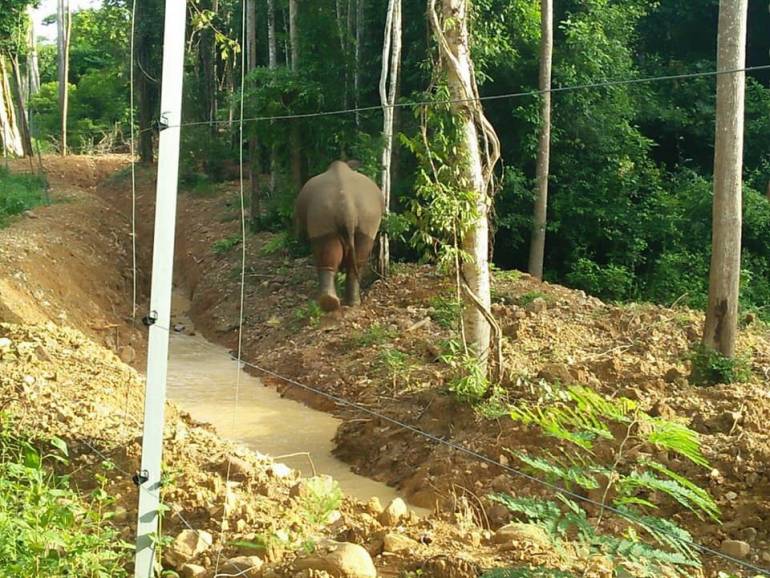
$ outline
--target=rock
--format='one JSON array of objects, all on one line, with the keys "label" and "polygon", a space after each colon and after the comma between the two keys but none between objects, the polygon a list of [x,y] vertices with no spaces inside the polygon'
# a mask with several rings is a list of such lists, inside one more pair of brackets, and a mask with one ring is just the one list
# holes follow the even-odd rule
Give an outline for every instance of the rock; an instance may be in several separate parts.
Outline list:
[{"label": "rock", "polygon": [[31,219],[35,219],[39,218],[38,215],[37,215],[30,210],[25,210],[22,214],[26,217]]},{"label": "rock", "polygon": [[224,564],[220,565],[220,573],[254,578],[261,576],[261,571],[264,564],[263,560],[257,556],[240,556],[227,560]]},{"label": "rock", "polygon": [[51,358],[45,349],[42,345],[38,345],[35,350],[35,353],[38,359],[39,360],[45,362],[51,362]]},{"label": "rock", "polygon": [[722,543],[720,548],[722,552],[730,556],[741,559],[746,558],[752,550],[749,544],[743,541],[737,540],[724,540]]},{"label": "rock", "polygon": [[761,560],[766,563],[770,563],[770,551],[766,551],[761,553]]},{"label": "rock", "polygon": [[120,348],[118,355],[122,362],[128,364],[132,364],[136,357],[136,351],[131,345],[127,345]]},{"label": "rock", "polygon": [[197,565],[188,563],[183,565],[180,570],[182,578],[204,578],[207,573],[206,569],[202,566]]},{"label": "rock", "polygon": [[512,517],[512,513],[503,505],[499,503],[493,503],[487,508],[486,513],[492,528],[500,528],[509,522]]},{"label": "rock", "polygon": [[175,332],[181,333],[182,332],[186,329],[185,325],[181,324],[175,324],[173,328]]},{"label": "rock", "polygon": [[667,383],[674,383],[686,378],[686,374],[675,367],[671,367],[666,373],[664,378]]},{"label": "rock", "polygon": [[186,529],[179,533],[170,547],[165,551],[165,557],[171,566],[180,567],[204,552],[210,548],[213,543],[213,539],[210,533],[203,531],[197,531]]},{"label": "rock", "polygon": [[526,310],[531,313],[542,313],[547,309],[548,305],[545,299],[541,297],[537,297],[527,304],[525,307]]},{"label": "rock", "polygon": [[320,547],[314,555],[296,560],[293,567],[297,570],[312,570],[326,572],[334,578],[376,578],[377,573],[371,557],[365,549],[357,544],[347,543],[327,542],[324,547]]},{"label": "rock", "polygon": [[268,471],[273,476],[280,479],[285,478],[289,476],[293,473],[293,470],[284,464],[280,463],[273,463]]},{"label": "rock", "polygon": [[391,501],[387,508],[379,515],[379,521],[385,526],[396,526],[400,520],[407,515],[408,509],[403,499],[397,497]]},{"label": "rock", "polygon": [[532,524],[520,523],[510,523],[497,530],[493,538],[493,542],[501,546],[505,550],[518,548],[521,543],[532,545],[542,549],[550,548],[552,544],[550,539],[546,532],[541,528]]},{"label": "rock", "polygon": [[246,480],[254,474],[254,469],[250,463],[236,456],[230,456],[229,460],[225,460],[224,464],[225,468],[229,466],[231,478],[237,480]]},{"label": "rock", "polygon": [[412,550],[418,546],[417,542],[405,536],[394,533],[388,533],[384,536],[383,543],[383,548],[384,552],[388,552],[395,553],[403,551]]},{"label": "rock", "polygon": [[743,540],[747,542],[755,542],[758,533],[756,528],[752,527],[745,527],[739,531],[739,537]]},{"label": "rock", "polygon": [[562,363],[548,363],[542,368],[538,374],[539,378],[544,379],[550,383],[570,384],[574,381],[568,366]]},{"label": "rock", "polygon": [[119,524],[125,522],[128,518],[128,514],[127,510],[123,507],[118,506],[115,510],[112,519],[114,522]]},{"label": "rock", "polygon": [[0,337],[0,350],[6,350],[11,348],[12,342],[9,338],[5,337]]},{"label": "rock", "polygon": [[738,498],[738,494],[736,492],[732,491],[727,491],[724,496],[726,500],[731,502],[736,500]]},{"label": "rock", "polygon": [[378,497],[374,497],[370,498],[366,505],[366,508],[369,513],[375,516],[379,516],[384,510],[384,509]]}]

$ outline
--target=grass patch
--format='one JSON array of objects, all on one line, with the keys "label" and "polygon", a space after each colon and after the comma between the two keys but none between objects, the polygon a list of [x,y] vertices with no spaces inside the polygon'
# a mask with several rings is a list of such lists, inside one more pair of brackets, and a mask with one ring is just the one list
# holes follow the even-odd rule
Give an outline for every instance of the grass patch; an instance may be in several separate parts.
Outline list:
[{"label": "grass patch", "polygon": [[436,322],[441,327],[445,329],[454,329],[458,327],[461,310],[461,304],[454,296],[450,297],[440,295],[431,299],[430,304],[431,310],[429,314],[432,320]]},{"label": "grass patch", "polygon": [[368,347],[384,344],[396,337],[396,332],[389,328],[378,323],[377,322],[351,336],[348,341],[350,346],[356,348]]},{"label": "grass patch", "polygon": [[220,255],[229,252],[231,249],[240,244],[241,240],[241,235],[234,235],[217,241],[212,244],[212,251],[216,254]]},{"label": "grass patch", "polygon": [[699,343],[689,355],[692,366],[690,381],[696,385],[703,386],[711,386],[719,384],[727,384],[750,381],[751,376],[750,361],[744,357],[738,356],[731,358],[727,357],[716,351],[708,348]]},{"label": "grass patch", "polygon": [[534,290],[536,291],[530,291],[519,296],[516,300],[516,304],[522,307],[525,307],[537,299],[542,299],[550,303],[551,299],[545,292]]},{"label": "grass patch", "polygon": [[10,218],[42,204],[46,203],[46,183],[43,177],[37,175],[12,173],[0,166],[0,227],[6,226]]},{"label": "grass patch", "polygon": [[49,466],[55,463],[66,463],[68,459],[66,443],[57,438],[35,442],[18,435],[9,417],[0,415],[0,555],[2,576],[21,576],[33,578],[60,576],[127,576],[125,568],[132,547],[120,539],[118,531],[109,523],[110,511],[113,499],[103,490],[108,478],[100,473],[95,476],[100,485],[85,499],[70,488],[68,477],[54,474]]},{"label": "grass patch", "polygon": [[317,302],[313,300],[314,301],[308,301],[304,306],[300,306],[295,309],[292,316],[295,323],[302,325],[307,325],[314,327],[318,325],[320,321],[323,312]]}]

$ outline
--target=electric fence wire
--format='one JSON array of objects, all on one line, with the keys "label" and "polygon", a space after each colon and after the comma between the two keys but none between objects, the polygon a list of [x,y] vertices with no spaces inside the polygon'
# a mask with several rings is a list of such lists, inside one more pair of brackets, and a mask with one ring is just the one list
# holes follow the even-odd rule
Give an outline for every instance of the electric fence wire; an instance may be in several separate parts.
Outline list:
[{"label": "electric fence wire", "polygon": [[[540,89],[483,96],[477,98],[455,99],[444,99],[400,102],[388,105],[373,105],[324,111],[280,115],[247,117],[239,120],[239,124],[257,122],[302,119],[380,111],[384,108],[416,108],[420,107],[494,101],[513,99],[538,96],[547,92],[553,94],[595,89],[668,81],[674,81],[717,76],[727,74],[758,72],[770,70],[770,64],[731,69],[706,71],[626,79],[613,79],[574,85],[559,86],[544,90]],[[205,121],[194,121],[167,126],[180,128],[199,126],[231,125],[236,121],[224,120],[209,120]],[[139,133],[156,130],[156,127],[147,127]]]},{"label": "electric fence wire", "polygon": [[[502,463],[495,459],[433,434],[355,402],[313,386],[307,385],[259,365],[246,361],[230,352],[229,357],[239,367],[243,365],[261,373],[325,398],[337,404],[382,420],[403,430],[409,431],[432,442],[446,447],[479,461],[499,468],[516,477],[520,477],[563,496],[597,507],[601,510],[609,511],[627,520],[644,526],[644,521],[633,513],[625,511],[563,488],[554,483],[541,479],[536,476]],[[764,568],[703,545],[692,540],[686,540],[667,531],[658,529],[659,533],[702,553],[718,558],[770,578],[770,568]],[[221,347],[205,341],[205,346],[213,350],[221,351]],[[171,328],[159,327],[169,333]]]}]

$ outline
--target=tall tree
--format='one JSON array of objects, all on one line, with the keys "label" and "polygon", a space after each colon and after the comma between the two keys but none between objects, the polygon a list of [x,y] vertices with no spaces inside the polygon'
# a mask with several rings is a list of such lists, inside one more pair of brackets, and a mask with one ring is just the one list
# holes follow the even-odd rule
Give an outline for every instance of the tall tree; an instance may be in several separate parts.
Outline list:
[{"label": "tall tree", "polygon": [[[385,205],[385,215],[389,215],[392,178],[392,167],[394,132],[395,104],[397,96],[398,80],[398,72],[400,67],[402,35],[401,0],[390,0],[386,19],[382,58],[382,66],[379,87],[380,97],[383,110],[383,128],[384,144],[382,154],[382,177],[381,182]],[[384,277],[388,276],[390,263],[389,240],[387,233],[383,231],[380,236],[379,253],[379,273]]]},{"label": "tall tree", "polygon": [[15,93],[18,115],[17,119],[19,132],[22,142],[23,152],[24,156],[33,157],[33,152],[30,132],[29,130],[28,117],[25,102],[25,94],[26,92],[19,62],[18,54],[9,55],[16,88]]},{"label": "tall tree", "polygon": [[63,156],[67,154],[67,125],[69,92],[68,88],[69,76],[69,59],[70,37],[72,22],[71,6],[69,0],[58,0],[57,7],[57,39],[58,61],[59,104],[61,119],[61,148],[60,152]]},{"label": "tall tree", "polygon": [[40,77],[36,35],[34,21],[32,17],[32,7],[28,7],[28,19],[29,23],[27,37],[27,47],[26,70],[27,80],[26,85],[27,97],[35,96],[40,90]]},{"label": "tall tree", "polygon": [[9,154],[15,156],[24,156],[24,148],[18,126],[13,104],[13,99],[4,58],[0,53],[0,141],[3,147],[3,152],[6,159]]},{"label": "tall tree", "polygon": [[463,319],[465,335],[469,346],[486,373],[490,344],[491,329],[496,326],[490,312],[491,298],[489,263],[489,211],[495,165],[499,158],[499,141],[493,128],[485,116],[480,101],[471,55],[468,26],[469,12],[468,0],[428,0],[428,12],[433,32],[438,44],[440,56],[439,61],[449,89],[452,111],[461,126],[461,140],[458,144],[459,161],[461,165],[461,181],[456,185],[473,193],[475,214],[462,233],[462,248],[469,258],[462,263],[462,285],[464,298]]},{"label": "tall tree", "polygon": [[537,278],[542,280],[546,231],[551,130],[551,77],[553,42],[553,0],[541,0],[541,26],[539,87],[541,92],[541,112],[536,174],[537,191],[535,201],[533,220],[533,226],[528,269],[530,274]]},{"label": "tall tree", "polygon": [[[363,41],[365,34],[365,4],[366,0],[356,0],[356,25],[355,42],[354,65],[354,103],[357,110],[360,106],[361,65],[363,52]],[[361,120],[360,111],[356,110],[355,115],[356,126],[360,128]]]},{"label": "tall tree", "polygon": [[155,49],[162,44],[161,33],[162,27],[157,26],[156,22],[161,22],[163,11],[160,0],[136,0],[135,63],[135,89],[138,103],[139,139],[139,153],[140,161],[145,164],[152,163],[154,159],[153,151],[154,123],[159,105],[159,99],[160,51]]},{"label": "tall tree", "polygon": [[298,67],[300,56],[299,27],[298,29],[298,0],[289,0],[288,6],[289,16],[289,40],[291,55],[291,69],[296,71]]},{"label": "tall tree", "polygon": [[277,68],[277,50],[276,33],[275,10],[275,0],[267,0],[267,14],[268,58],[268,65],[269,69],[273,69]]},{"label": "tall tree", "polygon": [[[261,202],[259,184],[259,168],[258,164],[259,148],[256,136],[252,134],[249,138],[248,146],[249,156],[248,162],[250,194],[250,204],[251,220],[254,224],[259,222],[261,214]],[[257,63],[257,21],[256,0],[247,0],[246,7],[246,73],[251,72],[256,69]],[[247,87],[241,87],[242,92]]]},{"label": "tall tree", "polygon": [[[303,183],[302,154],[300,128],[299,119],[290,119],[290,148],[292,183],[295,190],[299,191]],[[299,69],[300,57],[300,46],[298,22],[298,0],[289,0],[289,33],[291,57],[291,70],[296,73]]]},{"label": "tall tree", "polygon": [[743,131],[744,123],[744,106],[745,72],[739,70],[745,68],[748,0],[721,0],[720,5],[718,31],[717,70],[721,72],[717,78],[715,149],[714,162],[714,187],[712,249],[709,282],[709,296],[703,338],[704,346],[731,358],[735,354],[741,261]]}]

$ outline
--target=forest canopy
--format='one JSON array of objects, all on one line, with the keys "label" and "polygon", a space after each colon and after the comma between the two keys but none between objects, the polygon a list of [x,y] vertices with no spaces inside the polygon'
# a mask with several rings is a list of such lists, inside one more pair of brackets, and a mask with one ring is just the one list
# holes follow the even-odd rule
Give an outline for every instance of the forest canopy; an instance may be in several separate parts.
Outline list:
[{"label": "forest canopy", "polygon": [[[545,278],[612,300],[637,300],[705,306],[710,252],[718,5],[717,0],[566,0],[555,2],[551,149]],[[184,122],[197,124],[183,128],[183,186],[192,190],[230,177],[241,147],[254,146],[251,163],[258,178],[260,210],[255,228],[286,228],[300,181],[339,157],[358,158],[369,175],[379,175],[383,117],[378,93],[387,0],[340,0],[297,3],[295,39],[290,38],[289,0],[255,0],[246,4],[255,16],[255,53],[241,87],[242,3],[231,0],[188,1],[188,37],[185,75]],[[534,0],[475,0],[470,20],[472,50],[481,97],[512,95],[485,101],[485,112],[500,138],[502,155],[494,201],[494,263],[501,268],[526,269],[532,220],[539,119],[538,79],[541,2]],[[129,127],[131,2],[106,0],[100,6],[76,11],[71,19],[69,145],[74,152],[128,151]],[[413,211],[421,168],[418,148],[422,102],[445,99],[445,86],[435,74],[437,56],[423,2],[404,2],[402,62],[399,77],[391,216],[386,220],[394,260],[435,257],[417,230],[422,224]],[[770,319],[770,69],[750,71],[746,87],[742,280],[742,307]],[[145,162],[152,162],[161,70],[163,2],[147,0],[136,4],[134,85],[137,149]],[[32,136],[43,150],[56,148],[61,139],[55,43],[39,45],[40,89],[29,98]],[[12,0],[0,17],[3,54],[25,64],[26,44],[16,41],[27,33],[26,0]],[[770,16],[764,2],[749,2],[747,67],[768,65]],[[244,126],[248,142],[238,143],[237,107],[243,92],[246,119],[343,110],[350,112],[289,120],[248,120]],[[565,90],[610,81],[697,74],[701,75]],[[429,107],[438,119],[442,104]]]}]

